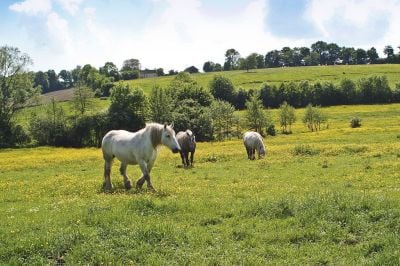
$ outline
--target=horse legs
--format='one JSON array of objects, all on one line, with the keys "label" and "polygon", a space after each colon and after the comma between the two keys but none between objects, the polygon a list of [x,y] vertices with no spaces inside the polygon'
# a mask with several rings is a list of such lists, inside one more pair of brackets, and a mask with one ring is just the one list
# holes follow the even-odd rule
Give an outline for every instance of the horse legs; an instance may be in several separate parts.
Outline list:
[{"label": "horse legs", "polygon": [[110,176],[111,170],[112,160],[105,160],[104,169],[104,186],[103,186],[106,191],[108,191],[112,189],[111,177]]},{"label": "horse legs", "polygon": [[145,181],[147,182],[148,191],[149,190],[155,191],[151,183],[150,176],[150,171],[152,167],[151,163],[149,166],[143,161],[140,162],[138,162],[140,167],[143,174],[141,178],[137,180],[136,184],[136,188],[139,189],[141,189]]},{"label": "horse legs", "polygon": [[185,161],[184,154],[181,150],[180,154],[183,166],[185,166]]},{"label": "horse legs", "polygon": [[188,155],[189,157],[189,152],[185,152],[184,154],[185,160],[185,166],[188,167],[189,165],[189,160]]},{"label": "horse legs", "polygon": [[192,151],[190,157],[190,165],[193,166],[193,160],[195,151]]},{"label": "horse legs", "polygon": [[246,151],[247,153],[248,159],[251,159],[251,152],[250,148],[246,147]]},{"label": "horse legs", "polygon": [[121,175],[123,176],[125,188],[128,190],[132,188],[131,182],[128,176],[127,175],[126,171],[127,169],[127,163],[125,162],[121,162],[120,171]]},{"label": "horse legs", "polygon": [[256,158],[256,153],[255,149],[252,149],[252,160],[255,160]]}]

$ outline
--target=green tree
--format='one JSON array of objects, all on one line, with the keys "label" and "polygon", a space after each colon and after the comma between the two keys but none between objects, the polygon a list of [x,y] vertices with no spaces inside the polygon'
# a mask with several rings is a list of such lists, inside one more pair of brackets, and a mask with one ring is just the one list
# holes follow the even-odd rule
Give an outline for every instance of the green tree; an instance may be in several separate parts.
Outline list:
[{"label": "green tree", "polygon": [[214,71],[217,72],[223,71],[221,70],[223,69],[221,65],[222,64],[216,63],[214,67]]},{"label": "green tree", "polygon": [[210,108],[202,106],[197,102],[192,99],[183,99],[179,104],[174,110],[173,115],[174,123],[174,127],[176,132],[180,131],[184,131],[187,129],[191,129],[196,136],[196,140],[200,141],[213,140],[213,121],[212,121]]},{"label": "green tree", "polygon": [[76,66],[72,71],[71,69],[72,80],[73,78],[73,84],[71,85],[74,85],[79,81],[82,69],[80,65]]},{"label": "green tree", "polygon": [[280,65],[281,59],[281,55],[280,51],[276,50],[275,50],[268,52],[265,56],[265,66],[268,67],[279,67]]},{"label": "green tree", "polygon": [[189,73],[185,72],[181,72],[172,80],[167,89],[168,94],[170,95],[175,105],[175,107],[179,107],[180,102],[186,99],[192,99],[198,103],[202,106],[210,106],[213,99],[213,97],[210,92],[210,91],[206,89],[201,86],[193,79]]},{"label": "green tree", "polygon": [[71,72],[66,70],[61,70],[58,75],[59,79],[60,77],[62,81],[60,83],[62,89],[63,87],[63,89],[72,87],[73,83],[73,77]]},{"label": "green tree", "polygon": [[213,95],[215,99],[226,101],[230,103],[234,103],[235,95],[236,93],[235,88],[231,80],[221,75],[215,75],[211,81],[210,82],[210,86],[209,84],[211,94]]},{"label": "green tree", "polygon": [[317,41],[317,42],[311,45],[311,48],[312,52],[315,52],[319,54],[319,63],[321,64],[325,64],[327,63],[328,55],[329,55],[328,50],[328,45],[326,42],[322,41]]},{"label": "green tree", "polygon": [[12,121],[12,120],[15,115],[16,111],[26,104],[31,99],[38,94],[38,90],[34,88],[32,83],[33,79],[32,74],[27,72],[26,69],[32,62],[30,58],[27,54],[22,54],[18,48],[8,46],[0,47],[0,147],[12,146],[16,143],[15,134],[16,127]]},{"label": "green tree", "polygon": [[367,52],[363,49],[360,48],[355,51],[355,55],[356,63],[359,64],[365,64],[367,60]]},{"label": "green tree", "polygon": [[251,129],[255,130],[261,134],[263,134],[263,128],[267,127],[269,124],[269,120],[267,115],[263,108],[263,106],[262,102],[259,98],[259,94],[257,93],[252,94],[249,99],[246,103],[246,112],[245,114],[247,122],[247,126]]},{"label": "green tree", "polygon": [[372,47],[367,51],[367,55],[370,63],[376,63],[379,58],[379,56],[376,49],[373,47]]},{"label": "green tree", "polygon": [[346,79],[342,79],[339,85],[340,92],[344,99],[343,98],[344,103],[348,104],[352,104],[357,103],[359,97],[357,91],[357,90],[355,82],[349,79],[345,78]]},{"label": "green tree", "polygon": [[311,52],[308,56],[304,57],[304,61],[305,65],[310,66],[314,66],[320,64],[320,56],[319,54],[315,52]]},{"label": "green tree", "polygon": [[234,107],[230,103],[220,100],[216,100],[210,105],[211,115],[213,122],[214,131],[217,135],[217,139],[222,140],[228,138],[232,135],[232,128],[235,121],[234,111],[235,111]]},{"label": "green tree", "polygon": [[289,47],[283,47],[281,51],[281,57],[282,61],[285,66],[289,66],[293,65],[293,50]]},{"label": "green tree", "polygon": [[140,66],[140,61],[137,59],[128,59],[123,62],[123,65],[120,72],[121,74],[121,78],[124,80],[128,80],[135,79],[139,78]]},{"label": "green tree", "polygon": [[228,49],[225,54],[225,59],[224,70],[234,70],[238,68],[238,62],[240,57],[240,53],[234,49],[232,48],[230,49]]},{"label": "green tree", "polygon": [[29,130],[33,138],[39,145],[43,145],[60,146],[65,145],[69,143],[67,131],[68,129],[68,125],[64,110],[55,100],[53,97],[50,104],[46,106],[46,111],[38,114],[33,113],[30,119]]},{"label": "green tree", "polygon": [[384,52],[383,50],[384,54],[388,57],[387,58],[393,57],[391,56],[394,56],[394,50],[392,46],[390,45],[388,45],[384,47]]},{"label": "green tree", "polygon": [[73,91],[73,97],[72,102],[75,110],[81,115],[82,115],[92,106],[94,97],[94,93],[92,89],[86,86],[81,82],[78,82]]},{"label": "green tree", "polygon": [[211,61],[208,61],[204,63],[203,67],[203,71],[206,72],[213,72],[215,67],[215,63]]},{"label": "green tree", "polygon": [[164,123],[166,122],[171,123],[173,119],[172,110],[173,112],[174,103],[170,95],[162,88],[156,85],[152,89],[150,93],[149,101],[150,113],[150,119],[155,122]]},{"label": "green tree", "polygon": [[156,70],[157,76],[164,76],[165,75],[164,70],[163,68],[157,68]]},{"label": "green tree", "polygon": [[39,71],[35,73],[34,81],[33,86],[36,87],[40,86],[42,94],[43,93],[45,93],[49,91],[49,83],[47,73],[46,73],[42,71]]},{"label": "green tree", "polygon": [[130,88],[128,84],[124,84],[120,83],[115,86],[112,90],[110,95],[111,103],[108,110],[109,120],[109,124],[111,129],[123,129],[131,131],[136,131],[144,127],[147,115],[148,109],[148,101],[142,89],[138,88]]},{"label": "green tree", "polygon": [[341,52],[341,57],[343,61],[344,64],[354,64],[352,63],[356,61],[354,59],[355,49],[353,47],[342,47]]},{"label": "green tree", "polygon": [[333,65],[338,58],[340,57],[341,49],[336,43],[331,43],[327,45],[328,57],[328,64]]},{"label": "green tree", "polygon": [[257,59],[258,55],[257,53],[253,53],[249,55],[248,55],[245,60],[246,62],[246,67],[243,69],[246,69],[248,71],[251,69],[256,69],[257,67],[257,63],[258,63]]},{"label": "green tree", "polygon": [[48,70],[47,73],[49,84],[49,91],[56,91],[60,89],[61,89],[61,85],[59,81],[58,76],[55,72],[54,70]]},{"label": "green tree", "polygon": [[104,66],[99,69],[100,74],[101,74],[107,77],[111,77],[113,80],[114,81],[119,81],[120,79],[120,74],[117,67],[114,63],[110,62],[106,62]]},{"label": "green tree", "polygon": [[295,110],[292,106],[290,106],[286,101],[282,103],[279,109],[279,117],[280,125],[282,129],[282,133],[287,134],[291,133],[291,125],[296,121]]},{"label": "green tree", "polygon": [[122,70],[140,70],[140,61],[137,59],[128,59],[124,61],[123,62]]},{"label": "green tree", "polygon": [[305,113],[303,118],[303,122],[307,127],[310,131],[316,131],[321,130],[321,124],[326,123],[327,121],[327,117],[321,110],[320,106],[316,106],[314,107],[310,104],[308,104],[306,108]]},{"label": "green tree", "polygon": [[265,68],[265,59],[263,55],[259,54],[257,54],[256,59],[257,63],[257,67],[255,68],[260,69]]}]

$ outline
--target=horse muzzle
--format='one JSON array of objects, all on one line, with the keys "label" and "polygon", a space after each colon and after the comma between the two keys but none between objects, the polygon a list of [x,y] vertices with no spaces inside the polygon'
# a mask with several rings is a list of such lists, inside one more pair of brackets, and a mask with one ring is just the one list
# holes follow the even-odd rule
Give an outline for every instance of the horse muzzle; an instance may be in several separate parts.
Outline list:
[{"label": "horse muzzle", "polygon": [[177,153],[181,151],[180,149],[176,148],[172,149],[173,154],[174,153]]}]

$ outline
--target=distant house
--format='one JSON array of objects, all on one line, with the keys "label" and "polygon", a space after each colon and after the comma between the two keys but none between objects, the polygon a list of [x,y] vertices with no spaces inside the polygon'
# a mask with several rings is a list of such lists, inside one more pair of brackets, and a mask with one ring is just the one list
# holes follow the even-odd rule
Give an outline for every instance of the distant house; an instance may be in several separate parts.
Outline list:
[{"label": "distant house", "polygon": [[342,64],[343,64],[343,60],[339,58],[337,58],[334,63],[335,65]]},{"label": "distant house", "polygon": [[190,73],[191,74],[200,72],[199,71],[199,69],[193,66],[191,66],[187,68],[183,71]]},{"label": "distant house", "polygon": [[151,78],[156,77],[158,76],[156,70],[152,70],[146,69],[144,70],[140,70],[139,74],[139,78]]}]

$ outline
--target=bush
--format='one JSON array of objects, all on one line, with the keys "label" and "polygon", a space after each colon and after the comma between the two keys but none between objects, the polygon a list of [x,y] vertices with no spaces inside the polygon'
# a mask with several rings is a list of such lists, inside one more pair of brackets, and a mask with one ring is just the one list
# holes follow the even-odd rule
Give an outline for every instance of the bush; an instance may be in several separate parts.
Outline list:
[{"label": "bush", "polygon": [[220,75],[217,75],[211,80],[210,85],[210,91],[216,100],[217,99],[229,102],[229,103],[234,104],[235,97],[236,91],[235,93],[235,88],[231,80],[225,77]]},{"label": "bush", "polygon": [[303,123],[307,126],[310,131],[317,131],[321,129],[321,124],[326,122],[327,121],[327,117],[326,116],[321,110],[319,106],[317,106],[313,107],[310,103],[306,108],[304,117],[303,118]]},{"label": "bush", "polygon": [[361,127],[361,119],[358,117],[353,117],[350,122],[350,127],[352,128],[356,128]]},{"label": "bush", "polygon": [[191,129],[196,136],[196,140],[201,141],[213,140],[213,126],[210,109],[207,107],[203,107],[197,102],[191,99],[188,99],[181,102],[179,106],[174,110],[173,114],[174,128],[176,132],[180,131],[184,131],[187,129]]},{"label": "bush", "polygon": [[291,129],[291,125],[296,121],[295,110],[295,109],[286,102],[283,102],[279,109],[279,119],[283,134],[290,134],[292,133]]},{"label": "bush", "polygon": [[122,129],[130,131],[136,131],[144,127],[147,114],[148,103],[147,98],[143,92],[140,88],[130,88],[129,85],[123,84],[119,84],[115,86],[111,92],[111,103],[108,112],[110,120],[110,129]]},{"label": "bush", "polygon": [[267,135],[274,136],[276,136],[276,132],[275,127],[274,125],[269,125],[266,129]]},{"label": "bush", "polygon": [[5,124],[0,124],[0,148],[4,148],[13,147],[17,145],[23,145],[28,143],[31,141],[29,136],[20,125],[15,125],[11,123],[3,123]]},{"label": "bush", "polygon": [[296,155],[305,156],[309,156],[318,155],[320,151],[317,149],[315,149],[309,145],[305,144],[303,145],[296,145],[293,150],[293,154]]},{"label": "bush", "polygon": [[28,143],[31,141],[30,137],[20,125],[17,125],[11,128],[12,134],[13,142],[19,145],[23,145]]}]

